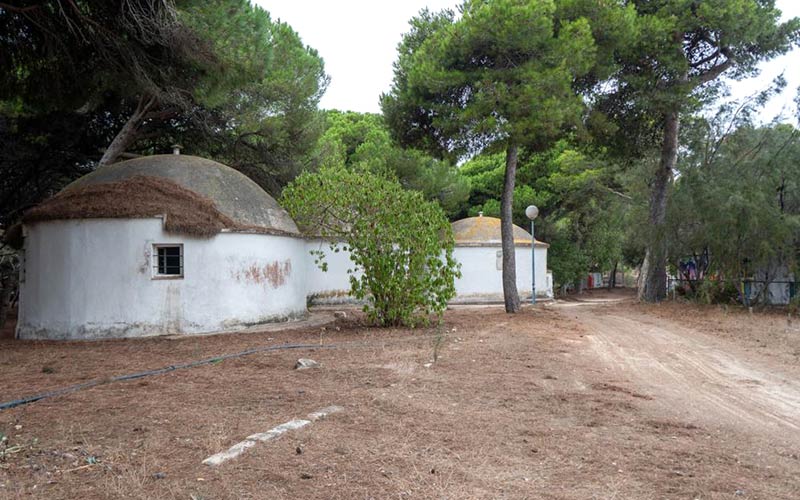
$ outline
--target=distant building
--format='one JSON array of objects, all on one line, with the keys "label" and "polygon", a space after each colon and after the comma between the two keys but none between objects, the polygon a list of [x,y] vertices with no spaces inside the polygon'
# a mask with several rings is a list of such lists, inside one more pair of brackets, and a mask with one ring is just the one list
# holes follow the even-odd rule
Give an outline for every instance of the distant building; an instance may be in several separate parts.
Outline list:
[{"label": "distant building", "polygon": [[[17,337],[24,339],[93,339],[147,336],[165,334],[193,334],[234,330],[256,324],[304,317],[307,303],[349,302],[349,270],[354,267],[347,252],[332,252],[328,242],[304,238],[291,218],[270,195],[243,174],[217,162],[188,155],[153,155],[105,166],[75,181],[54,197],[27,212],[23,220],[23,240]],[[461,264],[463,277],[456,282],[457,301],[502,301],[500,231],[499,218],[477,217],[452,223],[456,242],[455,257]],[[530,234],[515,226],[517,285],[522,298],[530,298],[531,272]],[[536,241],[537,296],[552,297],[552,279],[546,270],[547,244]],[[310,250],[322,250],[328,263],[328,273],[319,269]]]},{"label": "distant building", "polygon": [[[499,218],[480,215],[453,222],[452,226],[455,242],[454,258],[461,264],[462,277],[456,281],[456,302],[490,302],[503,301],[501,231]],[[513,226],[517,288],[521,299],[530,299],[532,276],[531,234],[520,227]],[[535,246],[536,284],[537,298],[553,298],[553,283],[552,274],[547,269],[547,254],[549,245],[537,240]]]}]

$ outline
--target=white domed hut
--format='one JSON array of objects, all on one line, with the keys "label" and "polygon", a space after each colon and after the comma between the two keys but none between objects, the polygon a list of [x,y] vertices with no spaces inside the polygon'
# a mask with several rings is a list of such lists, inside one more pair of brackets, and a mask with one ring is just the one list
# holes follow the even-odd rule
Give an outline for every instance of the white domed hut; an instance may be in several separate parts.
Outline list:
[{"label": "white domed hut", "polygon": [[[461,265],[462,277],[455,282],[456,294],[455,302],[490,302],[503,300],[501,231],[501,219],[480,215],[476,217],[469,217],[452,223],[455,244],[454,257]],[[531,233],[515,225],[513,229],[514,239],[517,288],[521,299],[530,300],[532,289],[532,276]],[[549,245],[537,240],[535,244],[536,288],[537,298],[542,297],[553,298],[552,274],[547,271],[547,252]]]},{"label": "white domed hut", "polygon": [[218,162],[186,155],[158,155],[134,159],[103,167],[67,186],[62,192],[27,213],[24,219],[24,268],[21,275],[17,338],[72,339],[132,337],[174,333],[190,334],[235,329],[262,322],[285,320],[306,314],[306,287],[307,251],[294,222],[272,197],[246,176]]}]

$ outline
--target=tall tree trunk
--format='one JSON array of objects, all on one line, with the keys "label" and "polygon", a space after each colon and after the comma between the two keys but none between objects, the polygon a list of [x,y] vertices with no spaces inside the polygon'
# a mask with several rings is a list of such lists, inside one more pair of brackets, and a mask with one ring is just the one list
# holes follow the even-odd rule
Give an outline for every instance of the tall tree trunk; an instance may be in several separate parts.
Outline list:
[{"label": "tall tree trunk", "polygon": [[155,98],[144,95],[139,100],[136,108],[132,114],[114,138],[104,153],[99,163],[99,167],[114,163],[123,152],[135,141],[138,130],[144,121],[147,114],[155,103]]},{"label": "tall tree trunk", "polygon": [[505,309],[507,313],[517,313],[520,309],[520,302],[516,283],[515,246],[513,236],[513,195],[517,165],[518,149],[517,144],[509,143],[506,153],[506,163],[503,190],[501,200],[501,226],[502,260],[503,266],[502,275]]},{"label": "tall tree trunk", "polygon": [[618,262],[615,262],[612,270],[608,280],[607,289],[610,290],[616,287],[616,276],[617,272]]},{"label": "tall tree trunk", "polygon": [[670,110],[665,117],[664,135],[659,166],[654,176],[651,194],[649,222],[652,233],[646,250],[645,261],[642,267],[643,274],[640,284],[638,295],[640,299],[649,302],[658,302],[666,298],[666,245],[665,224],[667,204],[667,195],[669,186],[677,160],[680,120],[678,110]]},{"label": "tall tree trunk", "polygon": [[5,324],[9,307],[9,301],[11,290],[12,275],[13,271],[10,269],[6,269],[0,268],[0,329],[2,329]]}]

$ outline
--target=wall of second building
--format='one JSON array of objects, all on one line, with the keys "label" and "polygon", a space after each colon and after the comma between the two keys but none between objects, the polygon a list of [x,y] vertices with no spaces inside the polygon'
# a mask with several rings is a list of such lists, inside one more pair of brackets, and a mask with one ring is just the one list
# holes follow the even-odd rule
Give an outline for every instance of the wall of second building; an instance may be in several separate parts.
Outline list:
[{"label": "wall of second building", "polygon": [[[456,246],[454,256],[461,265],[462,277],[456,281],[456,302],[478,302],[502,300],[503,295],[502,274],[502,252],[500,246]],[[530,299],[531,295],[532,269],[530,246],[517,246],[515,250],[517,288],[521,299]],[[535,255],[536,261],[536,280],[537,298],[552,297],[552,281],[548,280],[547,267],[547,246],[537,246]]]},{"label": "wall of second building", "polygon": [[[454,249],[454,256],[461,265],[462,278],[456,280],[456,296],[453,302],[491,302],[501,300],[503,296],[502,277],[502,270],[500,246],[459,246]],[[349,294],[350,286],[348,270],[355,269],[348,251],[334,252],[329,243],[318,240],[309,240],[306,245],[308,264],[308,279],[307,286],[310,304],[333,304],[353,301]],[[521,298],[529,300],[531,295],[531,255],[530,246],[517,246],[516,251],[517,287]],[[536,246],[536,278],[537,298],[553,298],[552,277],[547,271],[547,246]],[[317,252],[321,252],[327,265],[327,271],[322,271],[316,262]]]},{"label": "wall of second building", "polygon": [[[350,275],[349,270],[354,270],[355,266],[350,259],[350,252],[342,250],[340,243],[333,249],[330,243],[322,240],[315,239],[306,241],[307,277],[307,291],[310,304],[335,304],[353,301],[349,294],[350,288]],[[323,271],[317,262],[319,258],[321,253],[323,260],[327,265],[327,271]],[[360,271],[355,273],[356,278],[361,275]]]},{"label": "wall of second building", "polygon": [[[233,329],[253,324],[302,316],[306,311],[306,272],[305,241],[295,238],[259,234],[223,233],[206,240],[163,232],[161,219],[94,219],[45,222],[26,227],[26,234],[17,337],[22,338],[80,339],[130,337],[176,333],[201,333]],[[153,244],[183,244],[184,278],[154,278]]]}]

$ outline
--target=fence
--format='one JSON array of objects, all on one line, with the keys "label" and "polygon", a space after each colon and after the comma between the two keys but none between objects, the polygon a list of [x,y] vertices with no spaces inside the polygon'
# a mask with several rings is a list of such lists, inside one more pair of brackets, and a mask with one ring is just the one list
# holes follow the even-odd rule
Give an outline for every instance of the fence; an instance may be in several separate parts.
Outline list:
[{"label": "fence", "polygon": [[690,291],[696,291],[706,280],[719,285],[730,284],[737,294],[737,300],[747,306],[757,304],[780,305],[787,305],[800,294],[800,288],[797,281],[781,280],[770,281],[746,279],[742,280],[707,280],[703,279],[695,280],[668,278],[667,289],[675,296],[679,288],[689,284]]},{"label": "fence", "polygon": [[[604,273],[592,272],[587,274],[585,278],[581,279],[581,290],[588,289],[607,288],[611,280],[612,272],[606,272]],[[623,288],[627,287],[632,288],[636,287],[636,277],[632,272],[623,270],[618,270],[613,281],[613,288]]]}]

